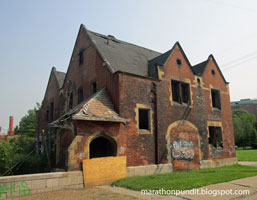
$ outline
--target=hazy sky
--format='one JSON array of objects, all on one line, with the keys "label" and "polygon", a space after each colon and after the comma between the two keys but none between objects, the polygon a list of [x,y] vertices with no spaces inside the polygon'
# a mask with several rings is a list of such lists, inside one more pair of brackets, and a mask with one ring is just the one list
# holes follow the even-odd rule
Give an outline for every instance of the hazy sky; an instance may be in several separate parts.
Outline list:
[{"label": "hazy sky", "polygon": [[108,35],[113,35],[119,39],[155,50],[161,52],[165,52],[171,48],[176,41],[180,42],[190,62],[194,65],[207,59],[209,54],[213,54],[230,86],[231,100],[238,100],[244,98],[257,98],[257,0],[126,0],[77,0],[73,1],[63,0],[0,0],[0,124],[3,132],[7,133],[9,116],[13,114],[16,126],[21,117],[25,115],[28,109],[33,108],[37,102],[41,102],[43,98],[52,66],[56,66],[57,70],[66,72],[81,22],[90,30]]}]

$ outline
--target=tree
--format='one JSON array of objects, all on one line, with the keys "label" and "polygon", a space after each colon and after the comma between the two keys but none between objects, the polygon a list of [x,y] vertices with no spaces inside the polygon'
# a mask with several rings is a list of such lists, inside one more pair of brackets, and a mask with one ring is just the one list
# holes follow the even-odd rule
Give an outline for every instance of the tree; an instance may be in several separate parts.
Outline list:
[{"label": "tree", "polygon": [[46,156],[44,155],[37,155],[35,152],[35,140],[34,133],[35,135],[36,113],[36,109],[39,108],[39,104],[37,104],[37,108],[31,109],[28,112],[20,121],[18,126],[15,129],[15,134],[19,133],[20,137],[18,138],[13,138],[9,141],[4,141],[0,146],[0,175],[24,174],[44,172],[48,170]]},{"label": "tree", "polygon": [[20,123],[19,121],[19,126],[16,126],[14,130],[15,134],[17,135],[21,135],[34,136],[36,128],[36,110],[37,110],[40,108],[40,104],[38,102],[35,108],[33,109],[28,110],[27,114],[21,118]]},{"label": "tree", "polygon": [[237,109],[232,112],[233,123],[235,138],[235,142],[237,146],[245,148],[246,146],[250,146],[254,148],[257,148],[257,135],[256,124],[256,120],[255,116],[251,114],[247,111],[242,109]]}]

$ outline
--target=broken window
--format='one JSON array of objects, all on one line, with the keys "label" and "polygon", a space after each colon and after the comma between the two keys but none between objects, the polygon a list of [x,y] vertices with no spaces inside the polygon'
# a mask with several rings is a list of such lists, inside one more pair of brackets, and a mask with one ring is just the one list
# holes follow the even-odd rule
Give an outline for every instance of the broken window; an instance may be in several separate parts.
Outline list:
[{"label": "broken window", "polygon": [[150,130],[149,121],[149,109],[139,109],[139,129],[141,129]]},{"label": "broken window", "polygon": [[84,49],[80,50],[80,51],[78,55],[79,55],[79,65],[82,65],[84,61],[84,59],[83,55]]},{"label": "broken window", "polygon": [[96,93],[97,89],[97,82],[95,81],[91,83],[91,94],[92,94]]},{"label": "broken window", "polygon": [[83,101],[84,98],[83,93],[83,87],[81,87],[83,86],[79,87],[78,92],[78,104]]},{"label": "broken window", "polygon": [[218,148],[223,148],[222,130],[221,127],[209,126],[209,145],[210,143],[213,147]]},{"label": "broken window", "polygon": [[73,105],[73,94],[74,93],[70,92],[69,97],[69,102],[68,106],[69,104],[69,109],[72,109]]},{"label": "broken window", "polygon": [[190,88],[188,83],[181,82],[173,80],[171,81],[172,89],[172,97],[173,101],[180,103],[183,103],[190,104]]},{"label": "broken window", "polygon": [[50,120],[51,122],[54,118],[54,102],[51,102],[50,105]]},{"label": "broken window", "polygon": [[212,89],[211,91],[212,101],[212,106],[215,108],[221,109],[221,107],[220,94],[219,90]]}]

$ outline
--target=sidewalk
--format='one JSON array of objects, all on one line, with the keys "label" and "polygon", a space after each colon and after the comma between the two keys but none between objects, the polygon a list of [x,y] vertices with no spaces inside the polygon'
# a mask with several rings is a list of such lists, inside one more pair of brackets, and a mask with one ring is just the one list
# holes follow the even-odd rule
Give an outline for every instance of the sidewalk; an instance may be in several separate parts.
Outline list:
[{"label": "sidewalk", "polygon": [[219,199],[220,200],[241,199],[252,200],[256,200],[257,198],[257,176],[253,176],[224,183],[215,184],[202,187],[197,189],[202,190],[213,190],[211,191],[217,190],[215,191],[222,190],[228,190],[232,189],[233,191],[240,190],[248,190],[250,191],[250,195],[225,195],[221,196],[203,195],[181,195],[177,197],[175,196],[170,196],[148,195],[142,195],[141,192],[123,188],[119,187],[112,187],[108,185],[101,186],[97,186],[97,187],[116,193],[124,194],[132,196],[134,196],[140,199],[157,200],[182,200],[186,199],[197,200],[203,200],[207,199],[210,200],[215,199],[215,200]]}]

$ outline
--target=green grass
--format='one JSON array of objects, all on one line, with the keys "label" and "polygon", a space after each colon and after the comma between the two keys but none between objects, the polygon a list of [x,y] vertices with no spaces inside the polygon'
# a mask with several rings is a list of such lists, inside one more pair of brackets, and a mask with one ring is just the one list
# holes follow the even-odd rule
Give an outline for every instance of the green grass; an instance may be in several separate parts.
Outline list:
[{"label": "green grass", "polygon": [[146,176],[138,177],[132,177],[119,180],[115,181],[113,185],[129,188],[135,190],[156,190],[160,189],[173,190],[186,190],[194,188],[198,188],[204,186],[217,183],[226,182],[234,180],[251,176],[257,176],[257,168],[253,167],[238,165],[234,165],[232,166],[227,166],[216,168],[206,169],[187,171],[176,172],[164,174]]},{"label": "green grass", "polygon": [[257,162],[257,149],[249,150],[245,150],[237,149],[236,152],[236,154],[238,161],[253,161]]}]

